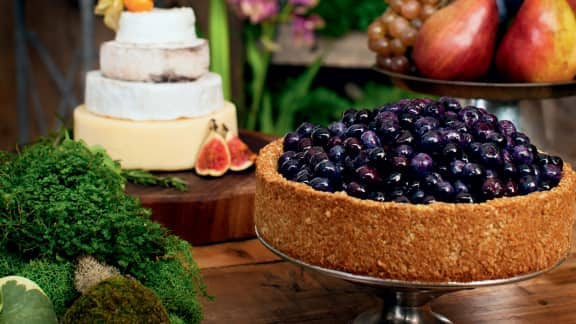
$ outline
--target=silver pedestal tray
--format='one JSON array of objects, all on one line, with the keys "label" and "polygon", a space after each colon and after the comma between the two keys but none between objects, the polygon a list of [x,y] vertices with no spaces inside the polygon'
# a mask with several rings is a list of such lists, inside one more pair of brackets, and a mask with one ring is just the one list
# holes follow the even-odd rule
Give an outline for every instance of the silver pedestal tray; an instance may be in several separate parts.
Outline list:
[{"label": "silver pedestal tray", "polygon": [[352,324],[410,323],[414,324],[435,323],[452,323],[448,318],[433,312],[430,306],[431,301],[445,294],[468,289],[514,283],[530,279],[545,273],[557,267],[565,261],[565,259],[560,260],[557,264],[547,269],[510,278],[468,282],[446,282],[442,283],[434,282],[406,281],[378,278],[354,274],[315,266],[293,258],[276,249],[261,236],[256,228],[256,234],[261,243],[276,255],[290,262],[318,273],[372,288],[376,296],[383,300],[383,307],[370,310],[360,314],[353,320]]}]

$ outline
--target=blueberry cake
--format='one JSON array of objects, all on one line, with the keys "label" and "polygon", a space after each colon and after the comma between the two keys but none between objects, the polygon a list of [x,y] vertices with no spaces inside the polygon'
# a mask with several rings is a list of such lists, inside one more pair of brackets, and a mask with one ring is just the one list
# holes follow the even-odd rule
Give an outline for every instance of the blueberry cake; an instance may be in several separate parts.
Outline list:
[{"label": "blueberry cake", "polygon": [[510,121],[500,120],[482,108],[461,105],[452,98],[443,97],[437,100],[423,99],[406,99],[371,110],[347,110],[341,119],[325,127],[304,123],[293,132],[261,149],[257,163],[256,177],[255,224],[261,236],[280,251],[310,264],[357,274],[389,279],[432,282],[462,282],[507,278],[548,268],[566,256],[570,248],[576,203],[576,175],[567,162],[538,150]]}]

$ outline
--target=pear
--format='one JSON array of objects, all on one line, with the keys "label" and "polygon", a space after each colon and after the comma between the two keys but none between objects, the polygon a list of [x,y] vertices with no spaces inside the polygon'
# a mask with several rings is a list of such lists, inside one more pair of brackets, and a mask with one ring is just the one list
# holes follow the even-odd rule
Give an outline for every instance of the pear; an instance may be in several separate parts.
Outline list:
[{"label": "pear", "polygon": [[486,74],[491,64],[499,22],[499,16],[496,0],[457,0],[438,11],[426,20],[419,32],[413,50],[413,60],[418,70],[422,75],[430,78],[448,80],[473,80],[481,77]]},{"label": "pear", "polygon": [[499,73],[510,81],[521,82],[558,82],[572,80],[576,74],[576,18],[567,0],[525,0],[501,42],[497,51],[496,60],[496,66]]}]

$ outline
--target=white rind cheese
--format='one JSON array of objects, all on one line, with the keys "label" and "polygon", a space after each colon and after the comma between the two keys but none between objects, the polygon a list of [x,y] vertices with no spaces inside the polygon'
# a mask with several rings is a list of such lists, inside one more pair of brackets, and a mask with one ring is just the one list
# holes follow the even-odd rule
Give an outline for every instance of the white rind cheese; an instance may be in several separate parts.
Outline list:
[{"label": "white rind cheese", "polygon": [[99,71],[92,71],[86,74],[85,102],[88,110],[99,115],[132,120],[169,120],[184,117],[197,117],[209,115],[224,105],[221,76],[214,73],[209,73],[194,81],[184,82],[158,83],[124,81],[103,77]]},{"label": "white rind cheese", "polygon": [[200,43],[196,46],[190,47],[166,48],[159,46],[130,44],[111,41],[103,43],[100,49],[100,63],[101,73],[106,77],[121,80],[131,81],[158,82],[189,80],[194,80],[208,73],[210,59],[208,41],[199,38]]},{"label": "white rind cheese", "polygon": [[156,8],[148,12],[135,12],[123,11],[120,18],[118,31],[116,35],[116,40],[122,43],[175,46],[194,46],[198,41],[196,34],[194,11],[190,8],[183,8],[161,9]]},{"label": "white rind cheese", "polygon": [[74,138],[84,141],[88,146],[99,145],[105,148],[110,156],[115,160],[119,160],[123,168],[165,171],[187,170],[193,168],[201,145],[209,133],[210,121],[213,117],[220,126],[223,122],[233,134],[237,134],[236,107],[231,103],[226,101],[221,108],[209,116],[194,118],[185,118],[168,121],[133,121],[102,117],[89,112],[84,105],[74,110]]}]

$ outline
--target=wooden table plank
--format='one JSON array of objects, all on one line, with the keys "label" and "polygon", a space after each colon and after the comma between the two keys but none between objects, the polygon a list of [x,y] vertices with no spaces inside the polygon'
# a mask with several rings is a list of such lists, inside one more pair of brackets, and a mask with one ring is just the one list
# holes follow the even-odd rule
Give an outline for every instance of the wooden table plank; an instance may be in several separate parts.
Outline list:
[{"label": "wooden table plank", "polygon": [[[203,274],[210,293],[217,297],[214,302],[205,301],[205,323],[347,323],[361,312],[381,304],[368,288],[306,271],[295,265],[279,260],[254,240],[195,248],[195,258],[203,269]],[[434,310],[445,315],[456,323],[576,323],[576,257],[573,253],[565,263],[558,268],[537,278],[520,283],[462,291],[442,296],[431,304]]]}]

